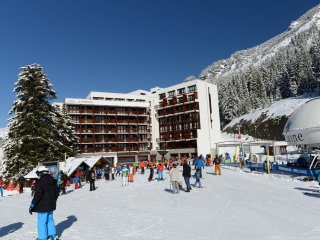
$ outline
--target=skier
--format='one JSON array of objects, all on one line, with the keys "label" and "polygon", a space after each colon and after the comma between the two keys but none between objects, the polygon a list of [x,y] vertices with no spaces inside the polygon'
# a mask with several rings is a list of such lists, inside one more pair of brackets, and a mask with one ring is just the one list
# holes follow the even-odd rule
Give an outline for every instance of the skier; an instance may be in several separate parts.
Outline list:
[{"label": "skier", "polygon": [[164,180],[163,176],[164,166],[161,162],[157,165],[158,177],[158,182],[160,180]]},{"label": "skier", "polygon": [[132,182],[134,181],[134,177],[135,169],[134,171],[135,167],[132,165],[130,165],[129,168],[129,181]]},{"label": "skier", "polygon": [[[75,177],[76,175],[79,179],[79,186],[81,189],[82,185],[81,186],[82,175],[83,175],[81,170],[79,168],[75,174]],[[61,176],[63,174],[61,170]]]},{"label": "skier", "polygon": [[35,193],[32,201],[29,208],[29,212],[32,216],[32,212],[38,212],[38,223],[37,227],[38,231],[38,240],[45,240],[49,239],[54,240],[60,239],[56,235],[56,230],[53,217],[53,212],[56,208],[56,202],[59,195],[59,189],[55,180],[49,173],[49,170],[44,166],[40,166],[37,171],[40,177],[36,186]]},{"label": "skier", "polygon": [[87,181],[89,181],[90,185],[90,191],[94,191],[95,189],[95,178],[96,180],[95,170],[91,168],[91,170],[90,168],[87,174]]},{"label": "skier", "polygon": [[19,184],[19,194],[22,194],[23,192],[23,187],[25,182],[25,178],[22,176],[20,176],[18,180]]},{"label": "skier", "polygon": [[78,189],[79,187],[79,183],[80,179],[75,175],[73,179],[74,187],[74,189]]},{"label": "skier", "polygon": [[319,186],[319,193],[320,191],[320,169],[316,170],[315,172],[318,176],[317,175],[317,179]]},{"label": "skier", "polygon": [[3,196],[3,191],[4,183],[3,178],[4,177],[0,176],[0,193],[2,198]]},{"label": "skier", "polygon": [[220,165],[222,161],[222,157],[220,154],[220,156],[215,158],[214,160],[215,166],[215,175],[219,174],[220,176],[221,174],[221,167]]},{"label": "skier", "polygon": [[201,185],[200,179],[201,177],[201,169],[196,169],[196,171],[195,176],[196,180],[194,184],[194,187],[198,186],[196,185],[199,184],[199,188],[203,187]]},{"label": "skier", "polygon": [[169,172],[171,184],[172,184],[173,191],[174,195],[175,193],[179,193],[179,172],[176,164],[174,163],[172,168],[171,168]]},{"label": "skier", "polygon": [[202,158],[202,155],[199,156],[199,157],[195,159],[195,167],[196,171],[198,168],[200,171],[200,178],[202,178],[202,169],[204,166],[204,162]]},{"label": "skier", "polygon": [[145,162],[143,161],[142,160],[139,164],[139,165],[141,169],[141,174],[144,174]]},{"label": "skier", "polygon": [[111,168],[111,173],[112,179],[110,180],[115,180],[115,168],[113,164]]},{"label": "skier", "polygon": [[153,162],[151,160],[148,165],[149,166],[150,174],[148,180],[149,182],[153,180],[154,168]]},{"label": "skier", "polygon": [[184,178],[185,182],[187,189],[186,187],[186,192],[190,192],[191,188],[190,183],[191,172],[191,168],[186,159],[183,164],[183,174],[182,174]]},{"label": "skier", "polygon": [[31,190],[31,197],[33,197],[34,196],[36,184],[36,180],[34,180],[32,181]]},{"label": "skier", "polygon": [[122,186],[126,186],[129,185],[129,178],[128,180],[129,171],[126,165],[124,165],[121,171],[122,177]]},{"label": "skier", "polygon": [[121,172],[121,168],[122,169],[120,165],[119,164],[116,168],[116,172],[115,176],[119,176],[118,175],[120,176]]},{"label": "skier", "polygon": [[110,180],[110,173],[111,169],[110,169],[109,165],[106,165],[104,172],[105,176],[105,180],[108,181]]}]

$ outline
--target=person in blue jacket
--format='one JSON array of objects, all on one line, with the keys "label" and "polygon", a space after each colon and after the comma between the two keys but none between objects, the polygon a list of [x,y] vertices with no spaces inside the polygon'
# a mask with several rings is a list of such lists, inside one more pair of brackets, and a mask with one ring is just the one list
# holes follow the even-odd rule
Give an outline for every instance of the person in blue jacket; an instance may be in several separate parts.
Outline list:
[{"label": "person in blue jacket", "polygon": [[318,176],[317,175],[317,179],[319,186],[319,193],[320,191],[320,169],[316,170],[315,172]]},{"label": "person in blue jacket", "polygon": [[202,169],[204,166],[204,160],[202,159],[202,155],[201,155],[195,159],[195,169],[198,170],[199,168],[200,172],[200,178],[202,178]]},{"label": "person in blue jacket", "polygon": [[44,166],[40,166],[37,172],[40,177],[36,185],[35,189],[35,193],[29,208],[29,212],[32,216],[32,212],[37,212],[38,214],[37,218],[38,218],[37,228],[38,232],[38,240],[45,240],[49,239],[51,240],[55,240],[59,239],[57,235],[53,217],[53,212],[56,208],[56,202],[59,195],[59,189],[55,180],[49,173],[49,170]]}]

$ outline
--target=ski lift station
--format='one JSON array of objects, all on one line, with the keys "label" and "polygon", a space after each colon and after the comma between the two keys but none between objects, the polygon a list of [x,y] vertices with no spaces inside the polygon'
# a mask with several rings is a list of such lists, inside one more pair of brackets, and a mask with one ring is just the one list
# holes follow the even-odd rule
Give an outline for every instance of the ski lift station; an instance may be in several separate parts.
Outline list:
[{"label": "ski lift station", "polygon": [[320,153],[320,112],[315,110],[320,108],[320,97],[307,102],[296,110],[289,118],[284,128],[283,134],[285,138],[285,141],[261,141],[234,139],[237,141],[217,142],[215,148],[215,153],[226,157],[226,164],[229,164],[239,166],[241,162],[246,162],[248,167],[251,169],[261,169],[270,172],[270,170],[278,170],[283,173],[297,174],[300,175],[314,176],[314,169],[320,168],[320,157],[318,157]]},{"label": "ski lift station", "polygon": [[320,153],[319,149],[320,145],[320,112],[316,110],[320,109],[320,98],[316,98],[307,102],[303,105],[298,108],[291,116],[288,120],[284,128],[283,134],[287,143],[291,145],[299,146],[299,152],[305,155],[308,154],[310,155],[310,162],[309,169],[318,168],[319,160],[318,162],[318,157]]}]

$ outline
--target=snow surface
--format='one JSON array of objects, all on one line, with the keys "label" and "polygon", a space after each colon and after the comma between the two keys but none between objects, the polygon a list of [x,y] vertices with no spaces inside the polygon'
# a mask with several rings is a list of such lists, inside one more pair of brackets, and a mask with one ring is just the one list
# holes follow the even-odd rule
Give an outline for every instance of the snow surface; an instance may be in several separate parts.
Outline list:
[{"label": "snow surface", "polygon": [[[260,239],[279,240],[312,240],[319,239],[320,233],[319,214],[320,208],[320,194],[315,182],[305,182],[283,176],[247,173],[231,168],[223,167],[221,176],[212,175],[212,167],[206,167],[203,172],[205,176],[201,183],[207,187],[192,189],[190,193],[182,192],[172,195],[167,173],[165,181],[159,181],[147,182],[147,175],[136,175],[135,182],[125,187],[120,187],[120,177],[110,183],[100,179],[96,182],[97,190],[90,193],[88,183],[82,188],[59,197],[54,217],[58,232],[64,240],[88,239],[101,240],[109,239],[116,240],[141,240],[146,239],[169,240],[196,239],[255,240]],[[0,238],[4,240],[36,239],[36,214],[29,216],[28,209],[31,200],[30,191],[20,195],[8,196],[0,199],[1,212],[0,223]]]}]

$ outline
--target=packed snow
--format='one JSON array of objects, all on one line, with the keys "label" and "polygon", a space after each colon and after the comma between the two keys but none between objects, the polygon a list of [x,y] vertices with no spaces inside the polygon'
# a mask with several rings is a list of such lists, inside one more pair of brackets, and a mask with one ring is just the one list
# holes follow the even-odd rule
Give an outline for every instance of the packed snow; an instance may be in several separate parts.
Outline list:
[{"label": "packed snow", "polygon": [[[136,174],[134,183],[122,188],[120,176],[115,181],[107,182],[102,179],[96,182],[97,190],[90,193],[88,184],[77,190],[69,189],[69,193],[59,197],[54,217],[58,232],[62,239],[72,240],[83,239],[106,240],[104,239],[121,240],[166,239],[170,240],[197,239],[257,240],[255,239],[308,240],[319,239],[320,229],[318,212],[320,211],[320,195],[317,184],[313,182],[304,182],[290,177],[243,172],[238,169],[223,166],[221,176],[212,175],[214,169],[210,166],[203,170],[204,179],[201,180],[204,188],[193,188],[189,193],[182,191],[178,194],[172,194],[170,190],[170,184],[167,173],[165,181],[147,181],[147,175]],[[6,196],[0,199],[1,212],[0,223],[0,238],[4,240],[14,240],[33,239],[37,238],[36,227],[36,214],[29,215],[28,210],[31,200],[30,191],[26,190],[24,194],[19,195],[11,192],[12,196]]]}]

